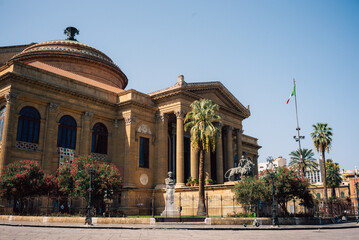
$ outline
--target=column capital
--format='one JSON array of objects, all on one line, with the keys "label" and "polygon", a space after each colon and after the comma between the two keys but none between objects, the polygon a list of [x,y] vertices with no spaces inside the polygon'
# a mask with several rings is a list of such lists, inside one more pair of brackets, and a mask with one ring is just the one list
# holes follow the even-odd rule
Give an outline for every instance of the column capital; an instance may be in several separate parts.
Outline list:
[{"label": "column capital", "polygon": [[89,120],[93,117],[93,113],[91,112],[83,112],[84,119],[88,121]]},{"label": "column capital", "polygon": [[60,104],[50,102],[48,105],[49,112],[56,112],[58,109],[60,105]]},{"label": "column capital", "polygon": [[240,129],[235,129],[234,131],[236,135],[242,134],[244,131]]},{"label": "column capital", "polygon": [[119,121],[120,123],[119,119],[114,119],[113,124],[114,127],[117,128],[119,127]]},{"label": "column capital", "polygon": [[10,93],[7,93],[4,95],[7,102],[8,103],[15,103],[19,95],[18,94],[9,92]]},{"label": "column capital", "polygon": [[132,116],[130,117],[126,117],[124,118],[126,126],[127,125],[128,125],[132,124],[136,122],[136,117]]},{"label": "column capital", "polygon": [[155,117],[157,123],[158,122],[164,123],[168,121],[168,115],[164,113],[157,113]]},{"label": "column capital", "polygon": [[233,131],[234,129],[234,127],[232,126],[226,126],[225,128],[227,132],[229,131]]},{"label": "column capital", "polygon": [[174,112],[177,118],[184,118],[186,114],[187,113],[183,110],[178,110],[174,111]]}]

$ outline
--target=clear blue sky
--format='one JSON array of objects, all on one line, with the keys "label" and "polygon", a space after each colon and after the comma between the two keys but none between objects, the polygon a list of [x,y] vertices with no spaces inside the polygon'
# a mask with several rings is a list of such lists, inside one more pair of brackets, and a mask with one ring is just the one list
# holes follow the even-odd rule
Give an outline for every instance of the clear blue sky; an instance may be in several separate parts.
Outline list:
[{"label": "clear blue sky", "polygon": [[236,96],[243,105],[250,105],[252,116],[243,122],[245,133],[259,138],[259,144],[263,146],[259,153],[259,161],[264,161],[268,156],[289,158],[289,153],[299,147],[292,137],[296,134],[296,125],[294,101],[286,106],[286,101],[292,90],[292,79],[296,77],[300,127],[305,138],[301,145],[306,148],[314,148],[310,136],[312,125],[318,122],[327,122],[333,129],[333,138],[332,149],[327,156],[340,164],[341,169],[352,169],[359,164],[359,158],[356,154],[359,146],[359,13],[359,1],[242,1],[216,0],[194,1],[190,0],[170,1],[166,0],[158,1],[89,1],[32,1],[0,0],[0,21],[1,31],[0,46],[5,46],[60,39],[64,39],[63,30],[68,26],[75,26],[80,30],[79,41],[90,45],[102,51],[112,58],[126,74],[129,80],[128,89],[132,88],[147,93],[173,85],[179,74],[184,74],[186,82],[220,81]]}]

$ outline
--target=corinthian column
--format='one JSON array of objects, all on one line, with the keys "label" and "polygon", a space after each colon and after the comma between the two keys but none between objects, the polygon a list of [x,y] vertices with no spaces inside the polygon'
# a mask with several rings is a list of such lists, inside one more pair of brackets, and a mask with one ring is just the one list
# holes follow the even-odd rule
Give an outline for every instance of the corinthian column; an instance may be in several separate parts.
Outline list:
[{"label": "corinthian column", "polygon": [[167,175],[168,165],[168,115],[162,113],[157,116],[157,125],[158,137],[157,156],[158,156],[156,160],[157,161],[156,165],[158,166],[153,173],[154,175],[155,185],[160,187]]},{"label": "corinthian column", "polygon": [[235,130],[235,131],[237,138],[237,161],[239,161],[242,157],[243,153],[242,152],[242,135],[243,131],[240,129],[239,129]]},{"label": "corinthian column", "polygon": [[192,143],[191,146],[191,161],[190,159],[191,163],[190,167],[191,169],[191,177],[194,179],[198,178],[199,171],[198,166],[199,168],[198,161],[199,161],[198,156],[198,149],[196,149],[192,148]]},{"label": "corinthian column", "polygon": [[222,135],[222,124],[221,124],[217,127],[219,128],[221,133],[218,136],[217,134],[216,143],[216,167],[217,167],[216,171],[217,179],[217,183],[221,184],[222,182],[223,184],[224,180],[223,162],[223,154]]},{"label": "corinthian column", "polygon": [[13,141],[13,137],[16,136],[14,123],[15,123],[16,114],[15,103],[18,97],[18,94],[12,93],[8,93],[4,95],[7,102],[6,105],[5,118],[4,122],[2,139],[0,143],[1,143],[0,167],[0,174],[1,176],[3,166],[7,165],[10,161],[10,148]]},{"label": "corinthian column", "polygon": [[228,169],[225,170],[227,171],[229,169],[234,167],[233,150],[233,127],[229,126],[227,128],[227,135],[226,144],[227,150],[227,163]]},{"label": "corinthian column", "polygon": [[176,186],[179,187],[184,186],[184,135],[184,121],[183,119],[185,115],[184,111],[180,110],[175,112],[177,118],[176,131],[176,178],[177,182]]}]

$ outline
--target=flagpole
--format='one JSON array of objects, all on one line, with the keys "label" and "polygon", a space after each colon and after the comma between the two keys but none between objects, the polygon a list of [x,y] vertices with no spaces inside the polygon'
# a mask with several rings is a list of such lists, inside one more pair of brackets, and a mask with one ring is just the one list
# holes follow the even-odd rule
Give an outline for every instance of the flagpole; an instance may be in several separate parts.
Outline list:
[{"label": "flagpole", "polygon": [[[302,161],[301,145],[300,141],[301,137],[300,134],[300,130],[298,116],[297,103],[297,99],[296,95],[297,91],[295,93],[295,103],[296,113],[297,127],[296,129],[298,133],[298,138],[296,138],[294,137],[297,142],[298,140],[299,146],[299,158],[301,166],[302,176],[306,175],[305,174],[302,170],[303,170]],[[294,78],[293,77],[293,82],[296,89],[296,83]]]}]

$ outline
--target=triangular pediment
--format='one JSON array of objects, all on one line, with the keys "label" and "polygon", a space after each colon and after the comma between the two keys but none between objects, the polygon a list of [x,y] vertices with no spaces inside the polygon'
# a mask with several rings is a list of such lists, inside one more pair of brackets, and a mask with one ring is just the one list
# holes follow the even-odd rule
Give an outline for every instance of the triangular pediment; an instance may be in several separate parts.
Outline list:
[{"label": "triangular pediment", "polygon": [[228,89],[224,87],[223,83],[217,82],[208,82],[206,83],[189,83],[183,88],[187,91],[197,95],[201,98],[211,99],[215,103],[219,105],[219,106],[228,110],[234,110],[245,118],[250,116],[250,112],[248,108],[244,107],[232,93],[230,93]]},{"label": "triangular pediment", "polygon": [[188,83],[181,81],[170,87],[150,93],[148,94],[156,101],[160,100],[162,101],[166,101],[165,99],[175,98],[177,96],[184,94],[188,97],[195,99],[203,99],[201,98],[209,99],[213,102],[217,104],[224,110],[242,116],[242,118],[246,118],[250,116],[250,112],[249,107],[244,107],[232,93],[220,82],[206,82],[192,83]]}]

